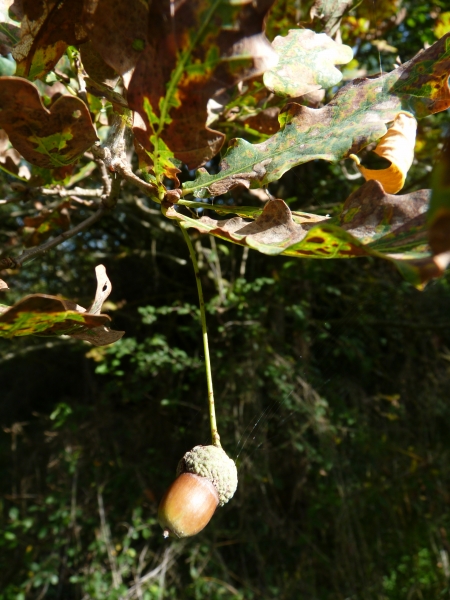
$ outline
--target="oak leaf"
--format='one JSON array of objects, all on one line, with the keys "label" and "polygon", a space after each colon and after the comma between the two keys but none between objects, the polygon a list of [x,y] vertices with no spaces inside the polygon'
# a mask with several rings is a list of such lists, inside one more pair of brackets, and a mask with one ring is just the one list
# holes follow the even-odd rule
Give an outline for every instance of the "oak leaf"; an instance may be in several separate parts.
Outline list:
[{"label": "oak leaf", "polygon": [[299,164],[318,159],[334,162],[356,153],[366,146],[381,139],[388,131],[386,124],[393,122],[400,113],[408,112],[419,118],[447,109],[450,105],[450,89],[448,83],[448,73],[450,69],[450,34],[397,69],[374,79],[356,80],[341,88],[331,102],[319,109],[312,109],[292,102],[280,116],[280,131],[262,143],[252,144],[242,139],[231,140],[219,173],[212,175],[200,170],[195,180],[183,183],[184,195],[192,193],[199,197],[215,196],[239,185],[260,187],[277,180],[287,171]]},{"label": "oak leaf", "polygon": [[263,81],[267,88],[278,95],[295,98],[323,88],[332,87],[341,81],[343,75],[334,65],[348,63],[353,57],[352,49],[348,46],[337,43],[324,33],[318,34],[310,30],[290,30],[286,37],[277,36],[272,44],[278,56],[278,61],[276,65],[264,73]]},{"label": "oak leaf", "polygon": [[75,302],[43,294],[36,294],[27,296],[10,307],[2,306],[0,312],[0,337],[9,337],[32,335],[45,336],[68,335],[74,338],[88,341],[96,346],[105,345],[115,342],[123,336],[125,332],[110,330],[107,326],[110,321],[110,317],[100,313],[101,305],[111,291],[111,284],[102,265],[97,265],[96,272],[98,283],[96,297],[92,307],[87,311]]},{"label": "oak leaf", "polygon": [[20,39],[13,49],[12,54],[17,63],[16,75],[34,80],[43,77],[54,67],[65,51],[68,45],[76,45],[87,40],[87,32],[81,25],[81,16],[84,0],[42,0],[38,2],[34,0],[24,0],[22,4],[22,18],[20,34]]},{"label": "oak leaf", "polygon": [[98,139],[87,106],[78,98],[71,96],[61,96],[51,106],[50,111],[43,106],[37,87],[22,78],[5,76],[0,78],[0,126],[6,131],[13,146],[29,162],[40,167],[49,168],[65,167],[71,164]]},{"label": "oak leaf", "polygon": [[144,125],[134,127],[134,133],[140,144],[150,154],[155,165],[160,162],[169,170],[172,156],[193,168],[202,165],[218,153],[224,141],[224,135],[206,126],[208,101],[214,94],[240,81],[260,74],[273,63],[274,53],[269,43],[262,33],[264,17],[274,0],[257,0],[253,2],[239,2],[225,3],[220,0],[192,0],[188,2],[175,3],[172,15],[168,4],[153,4],[151,8],[152,16],[149,20],[148,41],[135,68],[128,90],[129,107],[140,114]]}]

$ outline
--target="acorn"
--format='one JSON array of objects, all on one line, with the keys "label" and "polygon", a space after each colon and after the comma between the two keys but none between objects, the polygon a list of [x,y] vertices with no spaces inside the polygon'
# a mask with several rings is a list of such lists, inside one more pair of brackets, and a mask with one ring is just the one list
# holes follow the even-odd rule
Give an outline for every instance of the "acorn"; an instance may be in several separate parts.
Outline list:
[{"label": "acorn", "polygon": [[180,461],[177,468],[177,477],[163,496],[158,509],[158,519],[166,539],[170,534],[179,538],[193,536],[200,532],[209,522],[218,506],[224,506],[233,496],[237,487],[237,470],[234,461],[230,459],[222,448],[212,445],[207,446],[197,446],[186,453]]}]

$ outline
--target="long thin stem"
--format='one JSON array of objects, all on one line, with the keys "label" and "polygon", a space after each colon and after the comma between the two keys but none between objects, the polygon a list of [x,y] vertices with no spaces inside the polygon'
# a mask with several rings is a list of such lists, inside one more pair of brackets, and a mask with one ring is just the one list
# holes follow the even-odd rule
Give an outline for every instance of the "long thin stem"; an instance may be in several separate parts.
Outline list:
[{"label": "long thin stem", "polygon": [[194,248],[187,232],[180,224],[180,228],[189,250],[190,257],[192,261],[196,279],[199,301],[201,320],[206,375],[208,394],[208,401],[212,443],[214,446],[221,447],[220,438],[217,427],[214,398],[212,378],[209,348],[207,331],[205,306],[199,269]]}]

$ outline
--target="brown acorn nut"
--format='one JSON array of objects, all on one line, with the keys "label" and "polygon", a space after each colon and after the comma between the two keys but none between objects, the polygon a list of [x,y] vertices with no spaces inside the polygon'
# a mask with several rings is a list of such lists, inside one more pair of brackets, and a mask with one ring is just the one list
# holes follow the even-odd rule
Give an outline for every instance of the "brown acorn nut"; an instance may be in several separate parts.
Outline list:
[{"label": "brown acorn nut", "polygon": [[232,498],[237,486],[237,472],[235,464],[222,449],[212,446],[197,446],[183,456],[177,468],[177,478],[163,496],[158,511],[158,519],[164,531],[164,538],[171,534],[179,538],[193,536],[202,530],[210,520],[218,505],[222,506]]}]

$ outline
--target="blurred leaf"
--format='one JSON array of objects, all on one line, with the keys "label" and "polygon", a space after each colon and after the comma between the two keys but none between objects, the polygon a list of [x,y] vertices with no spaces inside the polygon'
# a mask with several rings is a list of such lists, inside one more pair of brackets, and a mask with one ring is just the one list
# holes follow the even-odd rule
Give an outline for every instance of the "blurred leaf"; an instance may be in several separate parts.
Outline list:
[{"label": "blurred leaf", "polygon": [[405,64],[391,72],[375,79],[356,80],[342,88],[328,105],[319,109],[311,109],[292,102],[280,116],[281,130],[263,143],[253,145],[242,139],[233,139],[221,164],[221,171],[216,175],[210,175],[203,169],[199,169],[196,179],[183,185],[184,194],[192,193],[200,197],[220,195],[239,185],[260,187],[278,179],[292,167],[316,159],[336,161],[355,153],[365,146],[382,138],[387,132],[386,123],[392,122],[400,112],[408,110],[420,117],[444,110],[450,106],[450,89],[448,85],[448,72],[450,68],[450,34]]},{"label": "blurred leaf", "polygon": [[20,29],[15,25],[11,23],[4,22],[0,22],[0,53],[2,56],[6,56],[11,53],[14,46],[19,39],[20,35]]},{"label": "blurred leaf", "polygon": [[0,279],[0,291],[5,291],[9,290],[9,288],[6,282]]},{"label": "blurred leaf", "polygon": [[450,262],[450,144],[447,139],[439,161],[436,165],[433,174],[433,186],[429,212],[428,211],[429,231],[429,240],[430,246],[442,271],[442,273]]},{"label": "blurred leaf", "polygon": [[374,151],[377,155],[388,160],[392,163],[388,168],[377,170],[369,169],[361,165],[358,157],[354,155],[350,155],[355,161],[360,171],[366,180],[377,180],[382,184],[386,192],[394,194],[401,190],[404,184],[407,173],[414,159],[414,152],[417,123],[414,117],[407,113],[400,112],[396,117],[392,125],[380,141]]},{"label": "blurred leaf", "polygon": [[20,154],[16,149],[12,148],[7,135],[5,131],[0,129],[0,162],[9,173],[18,174],[19,170],[19,165],[21,158]]},{"label": "blurred leaf", "polygon": [[64,167],[72,163],[96,141],[97,137],[86,105],[78,98],[71,96],[60,96],[51,106],[50,111],[43,106],[38,90],[32,83],[18,77],[0,77],[0,125],[7,133],[12,144],[26,160],[37,166],[47,168]]},{"label": "blurred leaf", "polygon": [[353,0],[315,0],[310,12],[311,18],[317,17],[323,21],[324,25],[324,29],[326,33],[333,32],[336,25],[338,25],[340,20],[348,8],[353,4]]},{"label": "blurred leaf", "polygon": [[101,309],[101,302],[105,300],[112,289],[103,266],[99,265],[96,269],[98,284],[96,299],[93,306],[96,314],[85,310],[74,302],[43,294],[36,294],[27,296],[10,307],[2,307],[0,311],[0,337],[8,337],[32,335],[47,336],[68,335],[77,339],[88,341],[96,346],[105,345],[115,342],[123,336],[124,332],[111,330],[106,326],[110,321],[110,316],[98,314]]},{"label": "blurred leaf", "polygon": [[70,206],[70,201],[65,201],[60,204],[50,212],[44,208],[40,215],[35,217],[24,217],[24,226],[22,233],[24,236],[24,245],[27,247],[36,246],[49,238],[56,229],[68,230],[70,223],[70,215],[68,209]]},{"label": "blurred leaf", "polygon": [[114,87],[119,77],[115,70],[108,64],[105,61],[96,49],[91,41],[89,41],[81,45],[80,50],[80,56],[84,69],[90,77],[95,83],[102,84]]},{"label": "blurred leaf", "polygon": [[278,56],[278,63],[264,74],[264,83],[269,90],[281,96],[286,96],[294,98],[324,88],[332,87],[341,81],[343,75],[334,65],[347,63],[353,59],[353,53],[350,47],[337,43],[324,33],[318,34],[310,30],[296,29],[298,30],[290,30],[286,37],[278,37],[271,43]]},{"label": "blurred leaf", "polygon": [[440,13],[437,19],[435,24],[434,33],[437,38],[441,38],[444,35],[450,32],[450,11]]},{"label": "blurred leaf", "polygon": [[83,4],[83,0],[42,0],[38,2],[31,0],[25,0],[22,4],[23,14],[20,40],[13,50],[13,56],[17,62],[17,75],[33,80],[44,77],[54,67],[65,51],[68,45],[74,45],[86,40],[86,31],[80,26],[80,21]]}]

